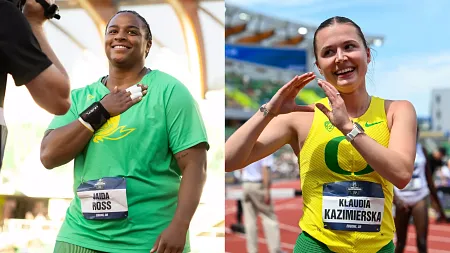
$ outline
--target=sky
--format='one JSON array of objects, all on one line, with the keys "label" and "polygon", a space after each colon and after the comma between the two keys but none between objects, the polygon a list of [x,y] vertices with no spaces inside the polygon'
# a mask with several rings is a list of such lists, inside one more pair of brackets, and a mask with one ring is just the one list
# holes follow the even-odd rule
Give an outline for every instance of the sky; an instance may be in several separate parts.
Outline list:
[{"label": "sky", "polygon": [[450,7],[450,1],[442,0],[427,1],[423,0],[350,0],[342,1],[320,0],[285,0],[281,1],[263,0],[226,0],[226,2],[248,10],[285,20],[316,26],[329,17],[338,16],[344,16],[350,18],[358,24],[366,35],[380,35],[384,37],[384,44],[380,47],[375,48],[376,52],[373,55],[373,61],[369,66],[367,87],[371,94],[388,99],[395,99],[408,100],[414,104],[418,117],[430,117],[431,92],[433,88],[450,88],[450,24],[448,11]]}]

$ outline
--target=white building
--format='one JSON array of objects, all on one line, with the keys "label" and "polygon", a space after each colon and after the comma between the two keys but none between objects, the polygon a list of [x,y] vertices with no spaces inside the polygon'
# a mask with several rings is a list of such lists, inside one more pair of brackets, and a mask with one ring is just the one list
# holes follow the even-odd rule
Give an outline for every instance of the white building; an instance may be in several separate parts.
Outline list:
[{"label": "white building", "polygon": [[448,99],[450,96],[450,89],[446,88],[447,89],[433,89],[431,97],[431,107],[430,105],[431,111],[430,113],[431,117],[431,131],[438,131],[446,133],[450,132],[450,99]]}]

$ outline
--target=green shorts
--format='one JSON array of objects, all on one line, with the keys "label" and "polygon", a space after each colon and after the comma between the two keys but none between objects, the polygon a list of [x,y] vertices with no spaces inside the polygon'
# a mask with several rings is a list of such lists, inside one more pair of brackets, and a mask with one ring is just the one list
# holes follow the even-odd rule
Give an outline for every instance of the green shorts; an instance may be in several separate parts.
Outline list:
[{"label": "green shorts", "polygon": [[[301,253],[305,252],[312,253],[310,252],[319,253],[330,253],[332,252],[326,245],[319,241],[314,238],[307,233],[306,232],[302,232],[298,237],[295,245],[293,253]],[[378,253],[394,253],[395,249],[395,245],[394,245],[393,241],[392,241],[388,243],[388,244],[378,251]]]},{"label": "green shorts", "polygon": [[53,253],[106,253],[104,252],[88,249],[83,247],[68,243],[59,241],[56,241],[56,242]]}]

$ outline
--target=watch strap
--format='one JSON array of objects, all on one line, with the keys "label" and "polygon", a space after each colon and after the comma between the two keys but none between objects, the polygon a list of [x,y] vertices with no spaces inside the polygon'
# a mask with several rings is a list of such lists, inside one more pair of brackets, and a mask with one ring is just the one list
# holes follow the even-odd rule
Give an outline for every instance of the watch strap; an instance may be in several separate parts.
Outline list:
[{"label": "watch strap", "polygon": [[361,131],[357,125],[355,124],[357,123],[353,123],[353,128],[346,136],[347,141],[352,142],[357,135],[365,132],[363,131]]}]

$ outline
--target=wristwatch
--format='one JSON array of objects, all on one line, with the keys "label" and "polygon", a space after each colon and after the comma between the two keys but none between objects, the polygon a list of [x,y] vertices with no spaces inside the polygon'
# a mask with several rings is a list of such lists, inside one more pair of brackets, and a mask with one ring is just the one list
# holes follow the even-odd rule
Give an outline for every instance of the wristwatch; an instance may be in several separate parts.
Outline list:
[{"label": "wristwatch", "polygon": [[275,114],[270,112],[266,107],[267,104],[263,104],[259,109],[260,112],[263,112],[264,117],[265,116],[270,115],[275,117],[276,116]]},{"label": "wristwatch", "polygon": [[365,132],[361,125],[356,122],[353,122],[353,128],[346,136],[347,141],[352,142],[357,135]]}]

